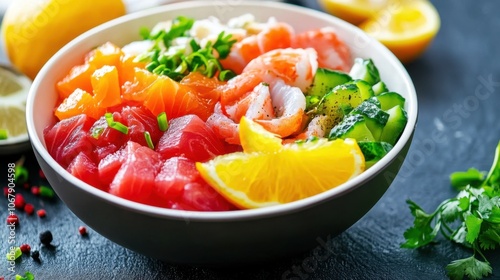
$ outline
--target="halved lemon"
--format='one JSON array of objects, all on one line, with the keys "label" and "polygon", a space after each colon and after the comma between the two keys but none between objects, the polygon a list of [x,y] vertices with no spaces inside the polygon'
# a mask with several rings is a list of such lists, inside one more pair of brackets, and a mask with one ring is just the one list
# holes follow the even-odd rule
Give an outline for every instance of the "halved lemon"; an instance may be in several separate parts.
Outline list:
[{"label": "halved lemon", "polygon": [[359,24],[373,16],[389,2],[389,0],[318,0],[318,2],[323,9],[327,12],[355,25]]},{"label": "halved lemon", "polygon": [[432,3],[426,0],[400,0],[398,1],[393,1],[383,9],[377,12],[375,16],[360,24],[360,28],[382,43],[396,55],[404,64],[412,61],[422,54],[437,34],[440,28],[440,16]]},{"label": "halved lemon", "polygon": [[287,144],[277,151],[271,152],[256,152],[248,153],[242,152],[223,155],[204,163],[197,162],[196,166],[203,178],[216,190],[232,203],[243,209],[263,207],[282,204],[298,200],[315,195],[338,186],[363,172],[365,168],[365,163],[363,155],[354,139],[328,141],[327,139],[320,139],[315,141]]},{"label": "halved lemon", "polygon": [[25,107],[27,95],[31,84],[31,80],[24,76],[16,73],[5,67],[0,67],[0,148],[4,151],[9,149],[8,145],[19,144],[17,143],[29,141],[28,140],[25,115]]},{"label": "halved lemon", "polygon": [[263,127],[259,124],[244,116],[240,119],[239,128],[239,135],[241,144],[244,152],[272,152],[280,150],[283,146],[282,145],[282,141],[280,137],[268,131]]}]

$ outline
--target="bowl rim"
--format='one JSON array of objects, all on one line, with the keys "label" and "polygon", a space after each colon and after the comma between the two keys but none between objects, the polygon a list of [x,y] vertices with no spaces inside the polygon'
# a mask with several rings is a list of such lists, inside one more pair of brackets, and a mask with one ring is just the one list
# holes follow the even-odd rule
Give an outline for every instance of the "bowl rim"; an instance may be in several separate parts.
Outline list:
[{"label": "bowl rim", "polygon": [[411,139],[417,122],[418,108],[416,90],[408,73],[400,61],[387,48],[355,26],[331,15],[320,11],[287,3],[264,1],[257,3],[253,1],[239,1],[233,5],[240,6],[258,6],[264,8],[282,9],[322,19],[340,26],[349,32],[360,36],[385,57],[394,68],[399,70],[405,88],[409,89],[406,107],[413,113],[408,115],[408,122],[399,140],[388,154],[378,162],[374,166],[339,186],[313,196],[289,203],[261,208],[230,211],[212,212],[204,212],[170,209],[147,205],[127,200],[98,189],[74,177],[57,163],[48,152],[38,135],[35,128],[33,110],[35,96],[44,76],[54,67],[58,60],[68,50],[88,37],[105,30],[132,20],[170,11],[195,7],[214,5],[214,2],[202,1],[188,1],[184,2],[169,4],[128,14],[100,25],[82,34],[60,49],[44,66],[35,79],[28,95],[26,115],[28,131],[32,147],[47,164],[60,176],[79,189],[92,195],[97,199],[103,200],[115,206],[147,215],[176,220],[207,222],[220,221],[218,222],[239,221],[267,218],[301,211],[336,198],[356,189],[380,173],[397,158],[397,156]]}]

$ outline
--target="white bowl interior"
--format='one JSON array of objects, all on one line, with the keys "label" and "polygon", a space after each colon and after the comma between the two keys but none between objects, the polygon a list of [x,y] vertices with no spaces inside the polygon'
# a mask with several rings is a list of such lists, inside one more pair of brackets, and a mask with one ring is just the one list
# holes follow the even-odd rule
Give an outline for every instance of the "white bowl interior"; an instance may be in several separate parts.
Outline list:
[{"label": "white bowl interior", "polygon": [[[235,5],[204,1],[194,1],[165,6],[130,14],[102,25],[78,37],[59,51],[43,68],[35,79],[27,100],[27,123],[32,145],[40,154],[42,158],[68,182],[118,206],[155,215],[167,216],[176,219],[199,219],[203,220],[220,219],[253,218],[278,214],[284,211],[297,211],[304,207],[309,207],[322,201],[352,190],[376,175],[393,160],[411,138],[417,119],[417,99],[415,89],[407,72],[397,58],[382,45],[368,36],[359,29],[334,17],[321,12],[287,4],[272,2],[252,2],[238,1]],[[93,48],[108,41],[120,46],[139,39],[139,28],[144,27],[152,28],[156,23],[182,15],[201,19],[210,16],[216,16],[223,21],[245,13],[253,13],[259,20],[264,21],[271,17],[289,23],[299,32],[330,25],[336,28],[340,37],[350,46],[354,57],[372,58],[379,70],[383,81],[387,84],[390,90],[398,92],[406,98],[406,108],[408,115],[408,124],[399,141],[390,153],[373,167],[343,185],[312,197],[288,204],[259,209],[214,213],[193,212],[165,209],[144,205],[119,198],[92,187],[75,178],[58,165],[47,152],[43,138],[43,130],[54,121],[53,110],[57,100],[55,85],[69,70],[73,66],[82,62],[85,54]]]}]

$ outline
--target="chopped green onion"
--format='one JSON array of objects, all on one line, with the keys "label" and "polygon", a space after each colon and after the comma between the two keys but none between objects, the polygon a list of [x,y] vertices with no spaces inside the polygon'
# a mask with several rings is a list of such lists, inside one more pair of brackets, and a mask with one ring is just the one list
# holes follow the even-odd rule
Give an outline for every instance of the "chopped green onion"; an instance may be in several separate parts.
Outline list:
[{"label": "chopped green onion", "polygon": [[124,134],[128,134],[128,127],[123,124],[119,122],[114,121],[112,113],[106,113],[105,116],[108,126],[123,133]]},{"label": "chopped green onion", "polygon": [[8,261],[13,261],[17,259],[22,255],[22,251],[21,251],[20,247],[15,247],[15,249],[10,251],[6,254],[6,257]]},{"label": "chopped green onion", "polygon": [[5,129],[0,129],[0,140],[4,140],[8,138],[8,131]]},{"label": "chopped green onion", "polygon": [[165,112],[161,112],[157,117],[158,124],[159,128],[161,131],[165,131],[167,130],[169,126],[167,116]]},{"label": "chopped green onion", "polygon": [[29,173],[27,168],[21,165],[16,165],[15,168],[15,182],[18,184],[22,184],[28,181],[29,175]]},{"label": "chopped green onion", "polygon": [[33,274],[27,271],[24,276],[20,275],[16,275],[15,278],[15,280],[34,280],[35,278]]},{"label": "chopped green onion", "polygon": [[39,195],[44,198],[49,198],[49,199],[54,197],[55,195],[55,193],[53,189],[47,186],[43,185],[42,184],[39,188]]},{"label": "chopped green onion", "polygon": [[227,81],[236,76],[236,73],[231,70],[224,70],[219,73],[219,80],[222,81]]},{"label": "chopped green onion", "polygon": [[152,141],[150,133],[147,131],[145,131],[144,134],[146,142],[149,148],[153,149],[154,151],[154,145]]}]

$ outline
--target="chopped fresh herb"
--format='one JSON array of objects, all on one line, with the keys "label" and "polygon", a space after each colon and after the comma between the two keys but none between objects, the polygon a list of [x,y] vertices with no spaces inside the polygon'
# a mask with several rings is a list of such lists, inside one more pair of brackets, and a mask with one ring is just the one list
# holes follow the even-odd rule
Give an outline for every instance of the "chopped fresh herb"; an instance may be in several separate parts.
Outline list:
[{"label": "chopped fresh herb", "polygon": [[8,131],[5,129],[0,129],[0,140],[3,140],[8,139]]},{"label": "chopped fresh herb", "polygon": [[22,251],[21,251],[20,247],[15,247],[13,250],[9,251],[6,255],[7,260],[9,261],[13,261],[18,259],[22,255]]},{"label": "chopped fresh herb", "polygon": [[169,126],[167,116],[165,112],[161,112],[157,117],[158,124],[159,128],[161,131],[165,131],[167,130]]},{"label": "chopped fresh herb", "polygon": [[[146,69],[151,72],[160,75],[165,75],[177,81],[181,79],[191,72],[199,72],[208,77],[213,77],[219,72],[218,78],[224,81],[235,75],[231,70],[224,69],[218,59],[223,59],[228,56],[232,47],[236,40],[232,39],[232,35],[221,32],[218,36],[215,42],[208,42],[203,48],[193,37],[189,42],[187,46],[172,46],[173,40],[180,37],[189,38],[188,33],[194,24],[194,20],[186,17],[179,17],[173,20],[171,28],[167,31],[163,30],[153,34],[146,29],[140,29],[141,36],[146,40],[153,40],[155,43],[152,49],[136,57],[136,61],[147,62]],[[225,72],[221,75],[224,70]]]},{"label": "chopped fresh herb", "polygon": [[227,81],[235,77],[236,75],[236,73],[230,70],[223,70],[219,73],[219,77],[218,77],[220,81]]},{"label": "chopped fresh herb", "polygon": [[40,196],[45,198],[49,198],[49,199],[54,197],[55,195],[55,194],[54,190],[50,187],[43,185],[42,184],[39,188],[39,194]]},{"label": "chopped fresh herb", "polygon": [[154,145],[152,141],[150,133],[147,131],[145,131],[144,134],[146,142],[149,148],[153,149],[154,151]]},{"label": "chopped fresh herb", "polygon": [[33,280],[35,279],[34,275],[30,272],[25,272],[24,276],[18,275],[15,276],[15,280]]},{"label": "chopped fresh herb", "polygon": [[492,268],[483,251],[492,250],[500,246],[500,141],[496,149],[493,163],[485,178],[485,173],[472,168],[464,172],[453,172],[450,177],[451,185],[459,191],[458,196],[443,201],[433,213],[427,213],[412,200],[407,200],[411,213],[414,217],[414,225],[404,232],[405,241],[400,247],[414,249],[428,245],[433,242],[439,233],[449,240],[462,245],[472,250],[472,256],[452,261],[446,268],[451,279],[462,279],[466,276],[470,279],[480,279],[492,274]]},{"label": "chopped fresh herb", "polygon": [[18,184],[23,184],[28,181],[29,177],[29,173],[27,168],[22,165],[16,165],[15,168],[15,182]]},{"label": "chopped fresh herb", "polygon": [[108,126],[123,133],[124,134],[128,134],[128,127],[121,123],[116,121],[114,121],[112,113],[106,113],[105,116]]}]

